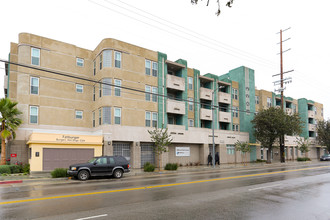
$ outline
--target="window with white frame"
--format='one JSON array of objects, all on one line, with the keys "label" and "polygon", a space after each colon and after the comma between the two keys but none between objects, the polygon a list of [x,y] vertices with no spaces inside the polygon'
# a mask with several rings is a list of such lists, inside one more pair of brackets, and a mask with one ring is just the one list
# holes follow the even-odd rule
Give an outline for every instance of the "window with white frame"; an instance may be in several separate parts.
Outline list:
[{"label": "window with white frame", "polygon": [[151,123],[151,112],[146,112],[145,115],[145,125],[146,127],[150,127]]},{"label": "window with white frame", "polygon": [[[105,78],[103,79],[102,80],[102,90],[103,96],[110,96],[111,94],[111,89],[112,79],[110,78]],[[100,96],[101,98],[101,93]]]},{"label": "window with white frame", "polygon": [[95,77],[96,73],[96,61],[94,59],[93,64],[93,74]]},{"label": "window with white frame", "polygon": [[193,119],[189,119],[189,125],[188,123],[189,127],[194,127],[194,120]]},{"label": "window with white frame", "polygon": [[158,75],[158,63],[156,62],[152,62],[152,76],[157,77]]},{"label": "window with white frame", "polygon": [[76,92],[81,93],[83,93],[83,85],[79,84],[76,84]]},{"label": "window with white frame", "polygon": [[146,75],[150,75],[151,69],[151,61],[149,60],[145,60],[145,73]]},{"label": "window with white frame", "polygon": [[75,113],[75,118],[78,119],[82,119],[83,117],[83,111],[80,110],[76,110]]},{"label": "window with white frame", "polygon": [[102,110],[100,107],[99,112],[99,125],[103,124],[102,123]]},{"label": "window with white frame", "polygon": [[150,94],[151,90],[151,86],[146,85],[145,88],[145,93],[146,91],[145,95],[145,99],[146,101],[150,101],[151,99],[151,95]]},{"label": "window with white frame", "polygon": [[112,65],[112,50],[104,50],[103,53],[103,67],[111,67]]},{"label": "window with white frame", "polygon": [[121,96],[121,89],[122,81],[118,79],[116,79],[114,80],[115,84],[115,96]]},{"label": "window with white frame", "polygon": [[188,88],[189,90],[193,90],[193,78],[192,77],[188,77]]},{"label": "window with white frame", "polygon": [[38,122],[38,108],[39,110],[38,106],[30,106],[30,123],[33,124],[37,124]]},{"label": "window with white frame", "polygon": [[92,126],[95,127],[96,126],[95,121],[95,111],[93,111],[92,114]]},{"label": "window with white frame", "polygon": [[152,102],[157,102],[158,100],[158,94],[157,96],[158,92],[158,88],[156,87],[152,87],[152,94],[153,92],[152,97]]},{"label": "window with white frame", "polygon": [[255,96],[255,104],[259,104],[259,96]]},{"label": "window with white frame", "polygon": [[232,89],[232,99],[238,100],[238,90],[233,88]]},{"label": "window with white frame", "polygon": [[31,63],[32,65],[36,65],[39,66],[40,64],[40,49],[36,48],[31,48]]},{"label": "window with white frame", "polygon": [[193,106],[194,102],[193,98],[188,98],[188,109],[189,111],[193,111]]},{"label": "window with white frame", "polygon": [[115,67],[117,68],[121,68],[121,52],[115,51]]},{"label": "window with white frame", "polygon": [[238,118],[238,107],[233,107],[232,109],[232,113],[233,117]]},{"label": "window with white frame", "polygon": [[239,125],[237,124],[233,124],[232,127],[233,127],[233,131],[239,131]]},{"label": "window with white frame", "polygon": [[80,58],[76,58],[76,65],[80,67],[83,67],[84,65],[84,59]]},{"label": "window with white frame", "polygon": [[152,112],[152,127],[155,127],[156,129],[158,122],[158,113],[156,112]]},{"label": "window with white frame", "polygon": [[233,145],[226,145],[227,154],[230,155],[234,155],[235,153],[235,146]]},{"label": "window with white frame", "polygon": [[38,95],[39,93],[39,78],[35,77],[31,77],[30,80],[30,92],[31,94],[35,94]]},{"label": "window with white frame", "polygon": [[271,98],[267,97],[267,107],[272,107],[272,103]]},{"label": "window with white frame", "polygon": [[103,57],[102,52],[99,56],[99,69],[101,70],[103,66]]},{"label": "window with white frame", "polygon": [[102,108],[102,112],[103,114],[102,113],[103,123],[101,124],[111,124],[111,107],[107,106],[103,107]]},{"label": "window with white frame", "polygon": [[96,89],[94,85],[93,87],[93,101],[97,100],[96,99]]},{"label": "window with white frame", "polygon": [[264,158],[264,148],[262,148],[264,147],[260,148],[260,154],[261,158],[259,159],[263,160]]},{"label": "window with white frame", "polygon": [[121,122],[121,108],[114,108],[114,116],[115,124],[119,124],[120,126]]}]

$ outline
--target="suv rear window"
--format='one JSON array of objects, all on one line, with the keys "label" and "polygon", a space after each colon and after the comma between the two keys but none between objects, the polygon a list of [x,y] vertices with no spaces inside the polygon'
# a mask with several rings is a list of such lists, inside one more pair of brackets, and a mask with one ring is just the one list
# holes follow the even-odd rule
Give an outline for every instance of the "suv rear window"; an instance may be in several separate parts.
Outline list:
[{"label": "suv rear window", "polygon": [[116,157],[115,157],[118,162],[127,163],[127,161],[124,157],[120,156]]}]

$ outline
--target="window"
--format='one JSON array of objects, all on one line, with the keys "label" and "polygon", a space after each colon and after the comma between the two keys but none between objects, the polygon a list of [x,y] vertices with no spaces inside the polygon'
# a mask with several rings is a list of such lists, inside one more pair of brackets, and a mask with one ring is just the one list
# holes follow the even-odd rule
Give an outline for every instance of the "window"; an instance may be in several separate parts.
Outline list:
[{"label": "window", "polygon": [[293,105],[293,113],[296,113],[297,111],[297,107],[294,103]]},{"label": "window", "polygon": [[315,115],[317,115],[317,107],[315,106],[314,105]]},{"label": "window", "polygon": [[121,108],[115,108],[114,111],[115,124],[121,124]]},{"label": "window", "polygon": [[228,145],[226,146],[227,152],[227,154],[230,155],[234,155],[235,153],[235,146],[233,145]]},{"label": "window", "polygon": [[39,66],[40,64],[40,49],[35,48],[31,48],[31,63],[32,65],[36,65]]},{"label": "window", "polygon": [[267,97],[267,107],[272,107],[272,105],[271,98]]},{"label": "window", "polygon": [[188,89],[191,90],[193,89],[193,78],[192,77],[188,77]]},{"label": "window", "polygon": [[259,104],[259,96],[255,96],[255,104]]},{"label": "window", "polygon": [[194,120],[193,119],[189,119],[189,127],[194,127]]},{"label": "window", "polygon": [[111,107],[107,106],[106,107],[102,107],[103,117],[103,124],[111,124]]},{"label": "window", "polygon": [[150,127],[151,119],[151,113],[150,112],[146,112],[145,117],[145,125],[146,127]]},{"label": "window", "polygon": [[121,52],[115,51],[115,67],[117,68],[121,68]]},{"label": "window", "polygon": [[102,52],[99,57],[99,68],[101,71],[102,68],[102,66],[103,62],[102,64],[103,60]]},{"label": "window", "polygon": [[[106,78],[102,79],[102,84],[103,90],[102,88],[103,96],[110,96],[111,94],[111,89],[112,79],[110,78]],[[101,93],[100,96],[101,98]]]},{"label": "window", "polygon": [[121,80],[115,79],[115,96],[121,96]]},{"label": "window", "polygon": [[264,148],[261,148],[260,151],[261,158],[259,159],[263,160],[264,158]]},{"label": "window", "polygon": [[239,118],[238,117],[238,107],[233,107],[232,109],[232,113],[233,117]]},{"label": "window", "polygon": [[93,111],[92,114],[92,126],[95,127],[95,111]]},{"label": "window", "polygon": [[102,84],[100,82],[99,87],[99,97],[102,97]]},{"label": "window", "polygon": [[93,101],[97,100],[96,99],[96,95],[95,92],[96,94],[96,89],[94,85],[93,90]]},{"label": "window", "polygon": [[80,67],[83,67],[84,65],[84,59],[80,58],[76,58],[76,65]]},{"label": "window", "polygon": [[152,76],[157,77],[158,75],[158,63],[156,62],[152,62]]},{"label": "window", "polygon": [[188,98],[188,109],[189,111],[193,111],[193,100],[194,102],[193,98]]},{"label": "window", "polygon": [[102,119],[102,109],[100,107],[99,112],[99,125],[101,125]]},{"label": "window", "polygon": [[96,73],[96,61],[94,59],[93,64],[93,74],[95,77]]},{"label": "window", "polygon": [[31,84],[30,89],[30,93],[33,94],[39,94],[39,78],[35,77],[31,77],[30,86]]},{"label": "window", "polygon": [[152,97],[152,102],[157,102],[158,100],[158,95],[157,97],[158,91],[157,92],[158,88],[156,87],[152,87],[152,94],[153,92]]},{"label": "window", "polygon": [[112,63],[112,50],[104,50],[103,53],[103,67],[111,67]]},{"label": "window", "polygon": [[233,124],[232,127],[233,129],[231,130],[235,131],[239,131],[239,125],[237,124]]},{"label": "window", "polygon": [[233,88],[232,91],[232,99],[238,100],[238,90]]},{"label": "window", "polygon": [[36,106],[30,106],[30,123],[33,124],[37,124],[38,122],[38,107]]},{"label": "window", "polygon": [[150,101],[151,96],[150,98],[151,87],[147,85],[145,87],[145,93],[146,91],[145,95],[145,99],[146,101]]},{"label": "window", "polygon": [[77,84],[76,85],[76,92],[81,93],[83,93],[83,85]]},{"label": "window", "polygon": [[152,114],[152,127],[157,127],[158,117],[158,113],[154,112]]},{"label": "window", "polygon": [[150,75],[151,67],[151,61],[149,60],[145,60],[145,73],[146,75]]},{"label": "window", "polygon": [[323,118],[323,107],[321,110],[321,115]]},{"label": "window", "polygon": [[75,118],[78,119],[82,119],[83,117],[83,111],[80,110],[76,110],[75,113]]}]

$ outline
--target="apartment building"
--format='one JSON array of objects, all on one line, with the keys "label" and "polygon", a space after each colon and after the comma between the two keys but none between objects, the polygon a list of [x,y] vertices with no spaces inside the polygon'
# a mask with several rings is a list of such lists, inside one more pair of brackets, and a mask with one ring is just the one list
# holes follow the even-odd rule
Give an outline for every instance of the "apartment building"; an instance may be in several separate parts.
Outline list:
[{"label": "apartment building", "polygon": [[[17,155],[11,162],[19,161],[30,164],[32,171],[45,171],[60,167],[66,167],[70,164],[85,161],[94,156],[107,155],[122,155],[129,159],[132,168],[141,168],[147,162],[156,163],[155,155],[148,130],[165,127],[173,138],[172,145],[168,147],[168,152],[162,154],[161,167],[167,163],[192,164],[206,164],[207,157],[213,146],[213,137],[216,151],[220,153],[220,163],[233,163],[242,161],[241,153],[235,151],[234,144],[238,141],[248,141],[253,149],[249,156],[251,161],[261,157],[261,149],[256,142],[253,135],[251,122],[256,111],[269,102],[262,94],[271,95],[271,106],[275,105],[275,95],[270,92],[255,89],[254,70],[246,67],[239,67],[223,75],[208,74],[202,75],[198,69],[189,68],[187,60],[181,59],[173,61],[167,59],[167,55],[114,39],[104,39],[92,50],[81,48],[74,45],[27,33],[20,33],[18,43],[11,43],[9,58],[10,63],[6,65],[6,72],[4,88],[6,96],[18,103],[18,108],[23,112],[22,117],[23,123],[17,131],[17,137],[8,144],[7,157],[13,154]],[[321,117],[322,104],[303,100],[294,103],[298,111],[306,103],[306,120],[315,123],[319,118],[309,119],[309,105],[316,106],[318,114]],[[308,130],[305,134],[314,135]],[[214,127],[214,137],[211,132]]]}]

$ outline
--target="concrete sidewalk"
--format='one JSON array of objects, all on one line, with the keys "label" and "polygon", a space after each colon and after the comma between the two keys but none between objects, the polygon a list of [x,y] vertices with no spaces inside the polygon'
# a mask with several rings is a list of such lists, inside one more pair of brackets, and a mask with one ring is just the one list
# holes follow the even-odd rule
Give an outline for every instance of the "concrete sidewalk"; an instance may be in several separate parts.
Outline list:
[{"label": "concrete sidewalk", "polygon": [[[143,169],[131,169],[131,173],[125,173],[124,176],[147,176],[167,174],[172,174],[193,172],[214,171],[219,170],[217,171],[228,169],[239,169],[260,168],[275,167],[279,167],[286,166],[284,167],[295,166],[301,166],[309,164],[330,164],[330,162],[324,162],[320,163],[317,159],[313,161],[305,162],[289,161],[285,162],[287,163],[273,162],[272,164],[260,163],[247,163],[246,165],[242,164],[226,164],[216,165],[214,169],[212,166],[201,165],[197,166],[179,167],[177,171],[160,170],[160,171],[156,168],[154,172],[144,172]],[[14,174],[6,176],[0,176],[0,185],[3,184],[23,183],[32,182],[45,182],[63,180],[67,180],[69,177],[61,178],[51,178],[50,172],[35,172],[28,175],[18,174]]]}]

